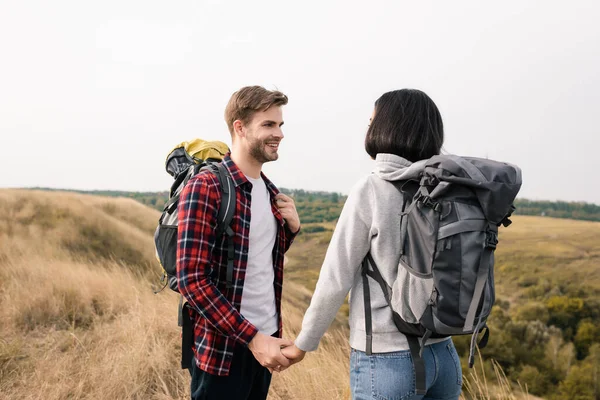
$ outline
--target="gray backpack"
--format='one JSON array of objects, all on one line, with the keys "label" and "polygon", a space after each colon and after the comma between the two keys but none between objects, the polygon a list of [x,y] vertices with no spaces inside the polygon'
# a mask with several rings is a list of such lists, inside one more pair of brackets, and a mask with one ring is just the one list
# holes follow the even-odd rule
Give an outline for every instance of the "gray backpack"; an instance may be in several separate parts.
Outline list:
[{"label": "gray backpack", "polygon": [[480,158],[463,158],[451,155],[439,155],[427,160],[420,181],[403,181],[394,183],[404,195],[404,209],[400,210],[401,220],[400,258],[397,278],[390,287],[383,279],[370,253],[363,262],[362,271],[365,299],[365,315],[367,339],[366,353],[372,354],[371,309],[368,276],[378,282],[391,309],[396,327],[407,336],[415,370],[417,395],[425,395],[425,367],[421,352],[429,338],[439,338],[455,335],[472,334],[469,361],[469,367],[473,365],[476,342],[479,332],[486,331],[479,344],[480,349],[487,344],[489,333],[486,322],[495,300],[494,279],[494,251],[498,242],[498,229],[500,225],[508,226],[511,222],[508,218],[514,210],[513,202],[521,186],[521,170],[513,165]]}]

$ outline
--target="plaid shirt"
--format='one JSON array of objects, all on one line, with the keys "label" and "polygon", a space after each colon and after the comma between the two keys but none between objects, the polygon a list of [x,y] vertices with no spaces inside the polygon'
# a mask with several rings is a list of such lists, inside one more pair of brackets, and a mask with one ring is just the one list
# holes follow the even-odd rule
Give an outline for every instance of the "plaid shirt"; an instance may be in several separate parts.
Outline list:
[{"label": "plaid shirt", "polygon": [[[178,229],[177,274],[180,292],[196,312],[191,312],[194,326],[194,354],[199,368],[211,374],[223,376],[228,375],[235,344],[247,346],[258,331],[240,312],[244,282],[248,259],[252,185],[227,154],[223,161],[231,176],[236,190],[236,207],[231,226],[235,233],[234,240],[235,257],[232,289],[226,288],[227,245],[226,236],[216,237],[217,214],[221,199],[221,192],[217,178],[211,172],[202,172],[191,179],[181,193],[178,211],[179,224]],[[282,333],[281,304],[284,253],[289,248],[295,235],[289,231],[275,203],[275,197],[280,191],[261,173],[271,197],[271,208],[278,224],[277,236],[273,251],[274,286],[280,338]]]}]

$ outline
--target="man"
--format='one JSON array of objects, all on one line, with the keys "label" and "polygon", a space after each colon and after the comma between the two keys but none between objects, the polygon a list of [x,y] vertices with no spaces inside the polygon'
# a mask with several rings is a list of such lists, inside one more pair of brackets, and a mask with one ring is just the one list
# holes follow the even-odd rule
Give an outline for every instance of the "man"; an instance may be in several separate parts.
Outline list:
[{"label": "man", "polygon": [[225,117],[232,139],[232,152],[224,157],[223,162],[231,177],[236,193],[235,211],[231,226],[234,232],[234,268],[231,288],[226,284],[227,250],[226,236],[216,237],[217,211],[221,197],[218,180],[212,173],[205,171],[192,178],[182,192],[178,212],[179,221],[178,234],[177,273],[180,291],[192,308],[190,317],[194,326],[194,358],[191,369],[191,399],[266,399],[271,379],[271,372],[285,369],[290,363],[281,353],[281,348],[294,344],[290,341],[282,339],[281,300],[284,255],[300,228],[300,221],[292,199],[279,192],[261,171],[263,163],[277,160],[279,145],[284,136],[281,128],[283,124],[282,106],[287,104],[288,98],[280,91],[269,91],[259,86],[243,87],[233,94],[225,110]]}]

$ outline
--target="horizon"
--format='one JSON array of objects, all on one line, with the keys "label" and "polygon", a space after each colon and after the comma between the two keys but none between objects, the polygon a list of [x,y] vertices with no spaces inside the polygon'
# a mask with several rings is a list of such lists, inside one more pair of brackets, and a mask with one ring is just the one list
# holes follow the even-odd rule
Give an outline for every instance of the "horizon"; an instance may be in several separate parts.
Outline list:
[{"label": "horizon", "polygon": [[[169,188],[158,191],[140,191],[130,190],[108,189],[82,189],[64,188],[42,187],[5,187],[0,189],[15,190],[37,190],[54,191],[77,192],[92,193],[97,192],[120,193],[154,194],[165,193],[169,194]],[[561,200],[526,198],[518,195],[515,200],[538,202],[563,203],[591,204],[600,207],[600,203],[596,203],[587,201],[576,201],[578,200],[570,201]],[[302,190],[308,193],[312,193],[331,194],[335,193],[345,197],[349,194],[339,192],[320,190],[311,190],[300,188],[279,187],[280,190],[284,190],[297,191]]]}]

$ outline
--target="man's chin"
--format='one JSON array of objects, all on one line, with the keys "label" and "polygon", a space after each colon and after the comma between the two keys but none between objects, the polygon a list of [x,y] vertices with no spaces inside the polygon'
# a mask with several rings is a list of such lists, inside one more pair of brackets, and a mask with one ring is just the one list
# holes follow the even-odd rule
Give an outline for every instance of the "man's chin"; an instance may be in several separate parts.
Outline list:
[{"label": "man's chin", "polygon": [[276,154],[274,155],[272,155],[268,158],[264,158],[265,161],[262,162],[263,164],[269,162],[276,161],[278,159],[278,155]]},{"label": "man's chin", "polygon": [[277,150],[275,150],[268,148],[263,153],[263,158],[268,161],[264,161],[266,162],[273,161],[277,160],[279,156]]},{"label": "man's chin", "polygon": [[264,153],[253,157],[255,160],[263,164],[268,162],[275,161],[277,160],[279,156],[278,153],[272,153],[270,154]]}]

